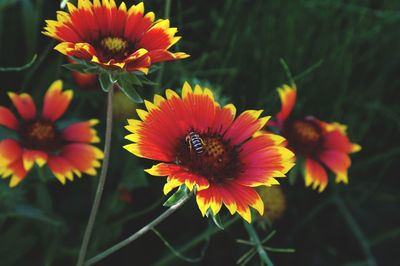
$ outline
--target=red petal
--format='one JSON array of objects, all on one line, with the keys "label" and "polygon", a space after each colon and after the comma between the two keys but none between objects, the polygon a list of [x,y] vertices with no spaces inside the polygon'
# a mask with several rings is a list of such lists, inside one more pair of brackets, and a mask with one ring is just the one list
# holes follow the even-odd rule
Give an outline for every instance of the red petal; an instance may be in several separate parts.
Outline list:
[{"label": "red petal", "polygon": [[349,157],[346,153],[340,152],[333,150],[327,150],[323,152],[322,152],[319,157],[321,161],[333,171],[336,175],[337,176],[336,181],[338,182],[342,182],[346,183],[348,182],[347,175],[347,171],[351,164],[351,161]]},{"label": "red petal", "polygon": [[46,93],[44,98],[43,113],[43,117],[52,121],[55,121],[61,117],[64,113],[68,107],[72,98],[73,94],[71,90],[62,91],[62,80],[54,81]]},{"label": "red petal", "polygon": [[97,148],[91,145],[85,144],[80,144],[74,143],[76,144],[71,144],[65,145],[62,149],[60,156],[64,158],[74,166],[78,170],[89,175],[97,175],[96,168],[100,167],[100,163],[99,160],[103,158],[103,152]]},{"label": "red petal", "polygon": [[30,120],[36,117],[36,108],[35,104],[32,99],[31,96],[25,93],[20,94],[20,95],[10,92],[8,94],[11,100],[16,108],[18,112],[24,120]]},{"label": "red petal", "polygon": [[261,214],[263,214],[264,208],[263,202],[257,192],[253,188],[245,187],[240,185],[235,182],[227,182],[222,184],[211,184],[208,189],[202,190],[197,193],[197,202],[201,211],[204,215],[210,206],[213,210],[214,214],[216,214],[215,211],[219,211],[221,200],[233,215],[237,211],[247,222],[251,223],[251,215],[249,207],[253,207]]},{"label": "red petal", "polygon": [[64,129],[63,128],[62,134],[63,138],[68,141],[73,142],[79,142],[96,143],[100,141],[100,140],[95,129],[91,128],[99,122],[95,119],[87,121],[72,124]]},{"label": "red petal", "polygon": [[262,112],[263,111],[259,111],[249,110],[244,112],[238,117],[236,119],[231,126],[224,135],[224,139],[229,141],[233,145],[238,145],[251,137],[254,133],[262,128],[268,120],[268,117],[263,117],[265,118],[258,119]]},{"label": "red petal", "polygon": [[22,149],[19,143],[16,141],[12,139],[7,139],[0,141],[0,169],[2,166],[6,166],[11,163],[14,162],[22,157]]},{"label": "red petal", "polygon": [[281,111],[276,115],[278,123],[281,127],[282,124],[288,117],[292,111],[295,104],[296,100],[297,91],[295,86],[291,87],[285,84],[282,88],[278,88],[278,92],[281,100]]},{"label": "red petal", "polygon": [[11,163],[8,167],[9,170],[11,170],[11,178],[9,186],[12,187],[16,186],[17,185],[26,177],[27,173],[23,166],[22,160],[16,160],[15,162]]},{"label": "red petal", "polygon": [[235,117],[236,113],[236,109],[232,104],[228,104],[221,109],[220,107],[217,107],[215,117],[213,123],[211,124],[211,128],[222,134],[224,134],[226,130],[230,127]]},{"label": "red petal", "polygon": [[134,40],[143,35],[150,27],[153,22],[153,21],[149,15],[143,16],[144,14],[142,8],[143,10],[143,4],[140,9],[138,7],[140,4],[135,7],[133,7],[132,11],[128,16],[126,22],[125,30],[124,35],[127,39],[132,40]]},{"label": "red petal", "polygon": [[149,51],[158,50],[164,50],[168,49],[171,44],[171,40],[168,34],[164,28],[154,27],[153,28],[146,32],[140,40],[137,46],[142,47]]},{"label": "red petal", "polygon": [[76,174],[77,169],[67,160],[64,158],[60,156],[53,156],[48,159],[48,165],[50,169],[59,181],[63,184],[65,184],[66,180],[67,179],[71,181],[73,181],[73,176],[75,172]]},{"label": "red petal", "polygon": [[13,113],[7,108],[0,106],[0,125],[2,125],[6,127],[11,129],[16,130],[18,129],[19,125],[18,121]]},{"label": "red petal", "polygon": [[319,163],[314,160],[307,158],[305,164],[305,180],[306,186],[308,186],[313,185],[313,189],[316,189],[319,185],[319,192],[322,192],[326,187],[328,183],[328,179],[327,174],[325,170]]},{"label": "red petal", "polygon": [[354,148],[355,144],[351,143],[346,135],[338,129],[325,133],[324,138],[324,147],[329,150],[334,150],[342,152],[349,153],[354,152]]},{"label": "red petal", "polygon": [[209,182],[205,178],[198,175],[185,168],[175,164],[169,164],[161,163],[156,165],[151,168],[146,170],[145,171],[152,175],[157,176],[168,176],[168,182],[173,182],[174,185],[164,189],[165,194],[169,193],[169,190],[181,184],[186,184],[191,191],[196,184],[199,190],[205,189],[209,186]]}]

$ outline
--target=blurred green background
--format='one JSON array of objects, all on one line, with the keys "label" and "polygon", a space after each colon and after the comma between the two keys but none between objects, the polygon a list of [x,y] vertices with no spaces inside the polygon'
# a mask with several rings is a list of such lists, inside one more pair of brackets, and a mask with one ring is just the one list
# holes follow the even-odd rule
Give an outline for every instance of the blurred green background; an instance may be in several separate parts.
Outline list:
[{"label": "blurred green background", "polygon": [[[207,84],[218,92],[220,100],[232,102],[242,111],[248,109],[264,109],[266,114],[275,114],[280,108],[276,87],[288,81],[280,62],[282,57],[289,65],[298,86],[298,111],[306,115],[311,114],[327,121],[339,121],[348,125],[351,140],[362,145],[363,150],[352,156],[353,164],[350,169],[348,186],[330,184],[323,194],[305,188],[302,179],[282,180],[282,187],[286,196],[286,210],[282,218],[271,226],[254,223],[261,240],[273,230],[278,232],[268,243],[269,247],[293,247],[297,252],[288,254],[268,252],[275,265],[400,265],[400,212],[399,173],[395,164],[400,159],[400,92],[400,2],[396,0],[343,1],[329,0],[302,0],[296,1],[262,0],[199,1],[171,0],[171,26],[177,26],[183,38],[174,49],[192,54],[189,59],[165,64],[163,69],[148,76],[160,86],[143,88],[145,98],[150,99],[154,91],[162,93],[165,88],[179,89],[185,80]],[[0,180],[0,265],[74,265],[98,179],[86,176],[62,187],[48,171],[40,179],[33,170],[23,183],[14,189],[8,189],[8,180]],[[30,68],[20,72],[0,72],[0,105],[10,106],[6,91],[25,91],[33,95],[38,102],[52,81],[61,78],[65,83],[64,87],[75,89],[74,102],[65,117],[66,123],[95,117],[104,121],[106,95],[99,90],[82,90],[74,82],[69,71],[61,66],[67,60],[52,49],[55,43],[40,33],[46,19],[54,19],[60,2],[40,0],[0,0],[0,67],[24,65],[37,53],[38,58]],[[176,257],[155,234],[149,233],[97,265],[233,265],[249,248],[234,241],[249,238],[240,220],[235,220],[224,209],[221,220],[229,225],[222,232],[203,217],[193,200],[157,228],[173,246],[187,256],[200,259],[189,262]],[[162,189],[165,178],[149,177],[143,172],[152,162],[135,158],[122,148],[125,120],[115,121],[110,169],[104,197],[89,250],[89,257],[130,235],[164,210]],[[155,11],[157,17],[165,17],[165,1],[145,1],[145,9]],[[247,265],[260,265],[260,258],[256,255]],[[105,125],[103,121],[97,128],[102,139]],[[8,132],[0,128],[0,139],[7,137]],[[131,106],[127,117],[135,117],[135,111]],[[126,1],[129,6],[137,1]]]}]

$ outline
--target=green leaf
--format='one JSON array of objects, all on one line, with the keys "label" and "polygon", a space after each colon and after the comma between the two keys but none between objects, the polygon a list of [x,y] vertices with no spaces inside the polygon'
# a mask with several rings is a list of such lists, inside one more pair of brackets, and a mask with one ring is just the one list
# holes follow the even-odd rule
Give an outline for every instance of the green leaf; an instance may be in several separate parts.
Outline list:
[{"label": "green leaf", "polygon": [[143,84],[151,86],[156,86],[159,84],[156,82],[154,82],[150,80],[144,76],[143,75],[140,79],[142,83]]},{"label": "green leaf", "polygon": [[219,214],[214,215],[211,209],[208,209],[206,213],[206,216],[210,218],[213,222],[219,229],[224,230],[224,228],[221,221]]},{"label": "green leaf", "polygon": [[139,94],[137,92],[135,88],[134,80],[129,78],[126,78],[125,75],[121,75],[118,80],[118,84],[123,93],[130,99],[135,102],[137,103],[141,103],[144,101],[143,100]]},{"label": "green leaf", "polygon": [[76,72],[86,73],[87,65],[81,64],[63,64],[62,66],[72,71],[78,71]]},{"label": "green leaf", "polygon": [[118,76],[118,80],[119,80],[128,84],[139,86],[141,87],[142,85],[142,83],[138,76],[136,74],[127,72],[124,72],[124,73]]},{"label": "green leaf", "polygon": [[183,198],[188,195],[189,192],[187,187],[185,186],[187,185],[181,185],[177,191],[163,204],[163,206],[168,207],[170,207],[176,204]]},{"label": "green leaf", "polygon": [[95,66],[88,64],[75,63],[73,64],[65,64],[62,66],[72,71],[76,71],[82,73],[90,73],[97,74],[101,72],[99,68]]},{"label": "green leaf", "polygon": [[99,77],[99,82],[103,91],[108,92],[109,88],[111,88],[113,86],[113,82],[111,81],[110,74],[109,72],[104,71],[100,73],[98,79]]}]

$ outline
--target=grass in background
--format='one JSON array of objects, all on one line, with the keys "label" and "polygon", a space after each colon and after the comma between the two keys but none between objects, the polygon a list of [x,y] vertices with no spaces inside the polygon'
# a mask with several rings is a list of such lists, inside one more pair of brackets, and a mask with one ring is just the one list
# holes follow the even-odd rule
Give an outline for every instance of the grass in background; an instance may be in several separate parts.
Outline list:
[{"label": "grass in background", "polygon": [[[339,121],[348,125],[350,138],[363,146],[363,150],[353,156],[349,185],[329,186],[322,195],[305,188],[300,177],[293,187],[286,181],[282,181],[288,200],[288,208],[284,217],[275,227],[277,234],[271,241],[274,246],[289,246],[297,249],[295,254],[269,254],[276,265],[372,265],[371,257],[380,265],[398,265],[400,261],[397,248],[400,236],[398,206],[400,201],[398,174],[395,163],[400,154],[400,110],[399,99],[400,81],[398,77],[400,70],[400,3],[396,1],[319,1],[315,0],[291,1],[266,0],[194,1],[172,0],[171,24],[178,27],[183,38],[176,49],[188,52],[193,56],[189,59],[167,64],[157,91],[170,87],[179,88],[184,80],[198,81],[219,89],[221,99],[234,102],[241,109],[264,109],[266,114],[274,114],[280,109],[275,88],[288,81],[279,59],[284,58],[296,79],[299,100],[298,109],[305,114],[311,114],[328,121]],[[42,183],[36,173],[32,173],[22,187],[9,191],[5,180],[0,182],[0,265],[71,265],[75,259],[89,210],[95,179],[86,177],[62,187],[56,182]],[[21,72],[0,73],[0,105],[9,105],[5,91],[25,90],[39,97],[53,80],[62,77],[70,87],[75,87],[68,71],[61,67],[62,58],[49,48],[49,40],[40,34],[45,19],[53,17],[59,3],[46,4],[41,0],[7,1],[0,2],[0,67],[25,65],[37,52],[38,58],[32,67]],[[114,135],[110,176],[93,240],[91,255],[130,234],[162,210],[162,206],[152,205],[162,197],[160,188],[163,184],[156,178],[149,178],[140,171],[148,162],[133,159],[120,148],[124,142],[121,137],[123,131],[121,122]],[[175,258],[156,236],[149,234],[139,242],[135,243],[112,256],[98,265],[130,265],[135,262],[144,265],[158,262],[158,265],[188,265],[185,261]],[[186,207],[157,229],[176,247],[184,247],[203,232],[202,240],[209,236],[210,229],[194,205]],[[232,265],[247,250],[234,242],[236,238],[248,238],[241,225],[237,223],[212,237],[205,258],[196,265]],[[105,94],[77,91],[73,111],[80,120],[96,115],[103,119]],[[146,1],[146,10],[155,10],[160,18],[164,8],[164,1]],[[122,186],[132,192],[132,204],[120,202],[117,190]],[[195,257],[201,255],[202,241],[193,250],[185,250],[184,254]],[[340,199],[347,209],[338,209],[332,200]],[[148,207],[153,211],[134,217]],[[366,259],[365,250],[370,250],[370,261]],[[255,258],[250,264],[259,265]],[[149,87],[147,97],[153,94]],[[157,72],[150,77],[155,81]],[[8,134],[0,131],[1,138]]]}]

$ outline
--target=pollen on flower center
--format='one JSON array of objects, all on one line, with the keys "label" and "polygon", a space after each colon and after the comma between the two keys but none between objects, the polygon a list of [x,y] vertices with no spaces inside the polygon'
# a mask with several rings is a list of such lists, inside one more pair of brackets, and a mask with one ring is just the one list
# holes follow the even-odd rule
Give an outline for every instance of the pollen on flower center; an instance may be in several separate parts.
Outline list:
[{"label": "pollen on flower center", "polygon": [[46,124],[41,122],[37,122],[32,125],[31,130],[28,135],[32,138],[40,141],[46,139],[53,139],[55,134],[54,129],[54,127],[50,124]]},{"label": "pollen on flower center", "polygon": [[322,133],[320,128],[314,121],[305,119],[303,120],[298,120],[288,121],[288,122],[285,128],[285,134],[289,141],[289,142],[294,149],[304,154],[305,155],[309,155],[314,154],[319,150],[322,139]]},{"label": "pollen on flower center", "polygon": [[205,134],[198,134],[202,141],[202,147],[203,151],[200,153],[190,147],[190,145],[186,139],[180,142],[177,153],[177,160],[178,162],[192,171],[204,177],[209,181],[215,183],[220,183],[228,179],[232,179],[236,177],[240,171],[241,165],[238,159],[238,153],[235,147],[224,141],[220,135],[207,133]]},{"label": "pollen on flower center", "polygon": [[52,122],[37,120],[39,121],[35,121],[29,122],[23,125],[19,131],[19,135],[22,143],[25,148],[36,150],[40,150],[48,152],[54,152],[58,151],[62,143],[60,134]]},{"label": "pollen on flower center", "polygon": [[121,38],[117,37],[106,37],[102,39],[100,43],[102,47],[103,48],[109,52],[115,54],[123,52],[128,48],[128,42],[125,40]]}]

